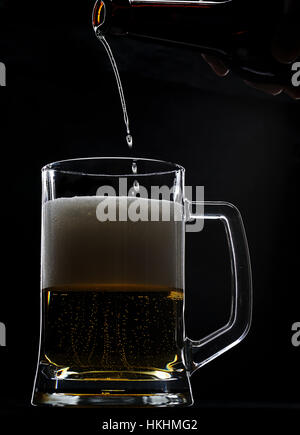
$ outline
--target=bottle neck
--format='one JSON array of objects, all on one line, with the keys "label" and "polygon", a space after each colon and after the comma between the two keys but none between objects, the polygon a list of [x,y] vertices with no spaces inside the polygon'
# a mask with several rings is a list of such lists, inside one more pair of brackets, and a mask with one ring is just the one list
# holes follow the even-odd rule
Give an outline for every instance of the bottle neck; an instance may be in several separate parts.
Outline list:
[{"label": "bottle neck", "polygon": [[217,56],[231,69],[247,80],[280,83],[290,83],[290,72],[288,68],[276,62],[271,53],[271,39],[274,32],[274,27],[278,21],[278,14],[283,6],[283,1],[277,2],[270,7],[267,1],[261,2],[259,8],[253,6],[253,0],[236,0],[221,2],[208,2],[177,0],[98,0],[94,8],[93,21],[95,31],[101,35],[124,35],[135,38],[152,40],[156,40],[161,42],[187,45],[198,48],[200,52]]},{"label": "bottle neck", "polygon": [[[223,15],[223,20],[225,19],[224,12],[228,10],[232,3],[232,0],[219,0],[214,1],[198,0],[98,0],[94,6],[93,17],[93,22],[94,30],[103,35],[107,34],[120,35],[137,35],[153,37],[160,37],[160,39],[171,40],[170,33],[174,34],[172,27],[176,27],[176,32],[180,32],[183,36],[190,25],[190,18],[196,14],[198,22],[193,18],[196,27],[204,28],[201,22],[206,16],[218,14]],[[212,25],[216,25],[215,21]],[[201,9],[201,15],[199,15]]]},{"label": "bottle neck", "polygon": [[188,7],[188,6],[209,7],[216,6],[222,4],[230,3],[233,1],[231,0],[218,0],[214,1],[198,0],[128,0],[128,1],[132,6],[137,5],[137,4],[146,6],[149,5],[174,6],[178,5]]}]

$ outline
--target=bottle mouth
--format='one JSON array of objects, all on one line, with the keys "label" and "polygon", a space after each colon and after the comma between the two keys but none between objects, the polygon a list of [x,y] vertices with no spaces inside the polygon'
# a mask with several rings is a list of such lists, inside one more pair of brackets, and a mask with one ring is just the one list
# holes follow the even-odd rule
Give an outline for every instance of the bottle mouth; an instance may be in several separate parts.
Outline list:
[{"label": "bottle mouth", "polygon": [[96,32],[102,28],[105,22],[106,18],[106,6],[103,0],[97,0],[94,6],[93,10],[92,19],[94,31]]}]

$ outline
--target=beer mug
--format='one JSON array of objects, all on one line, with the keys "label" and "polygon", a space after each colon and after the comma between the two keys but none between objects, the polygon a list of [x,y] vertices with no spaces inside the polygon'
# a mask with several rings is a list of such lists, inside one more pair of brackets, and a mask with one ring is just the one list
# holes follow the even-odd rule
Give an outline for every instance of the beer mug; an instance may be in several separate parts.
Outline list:
[{"label": "beer mug", "polygon": [[[186,406],[194,404],[189,379],[195,371],[242,340],[250,327],[252,300],[250,261],[245,233],[240,213],[232,204],[224,202],[193,202],[185,196],[184,176],[186,172],[182,166],[157,160],[124,158],[88,158],[60,161],[46,165],[42,170],[41,298],[41,323],[39,356],[32,398],[32,405],[71,406],[159,406]],[[230,315],[227,324],[200,340],[191,340],[185,335],[184,314],[184,265],[185,227],[216,219],[223,222],[230,253],[232,282]]]}]

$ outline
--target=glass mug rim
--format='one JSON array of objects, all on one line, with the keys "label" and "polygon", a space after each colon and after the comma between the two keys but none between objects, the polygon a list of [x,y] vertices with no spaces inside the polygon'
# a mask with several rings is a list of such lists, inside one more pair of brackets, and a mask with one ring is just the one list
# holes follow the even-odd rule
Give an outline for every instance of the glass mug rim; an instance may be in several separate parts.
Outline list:
[{"label": "glass mug rim", "polygon": [[[92,157],[68,159],[56,161],[47,164],[41,168],[41,172],[52,170],[60,173],[74,175],[81,175],[105,177],[120,177],[155,176],[180,173],[185,174],[185,168],[179,164],[158,159],[153,159],[137,157],[108,157]],[[118,162],[125,162],[148,163],[154,166],[148,170],[138,167],[138,174],[129,171],[129,167],[124,168],[124,172],[113,173],[109,164],[110,163]],[[108,162],[108,169],[104,168],[91,170],[91,168],[87,167],[90,162],[94,163],[99,162],[99,163]],[[80,168],[80,164],[82,164],[82,168]]]}]

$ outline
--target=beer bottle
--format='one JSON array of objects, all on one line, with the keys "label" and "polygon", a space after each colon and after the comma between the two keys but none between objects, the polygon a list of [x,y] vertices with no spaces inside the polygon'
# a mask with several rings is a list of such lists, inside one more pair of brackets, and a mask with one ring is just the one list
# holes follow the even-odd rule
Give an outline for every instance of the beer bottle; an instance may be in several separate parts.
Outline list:
[{"label": "beer bottle", "polygon": [[163,43],[172,43],[194,47],[202,53],[217,56],[229,68],[246,80],[267,83],[276,83],[284,85],[290,85],[292,76],[291,65],[278,62],[271,54],[271,41],[277,27],[279,18],[283,14],[284,0],[268,2],[268,0],[257,2],[246,0],[209,1],[193,0],[98,0],[94,6],[93,15],[93,24],[95,31],[103,35],[121,35],[133,38],[158,40]]}]

